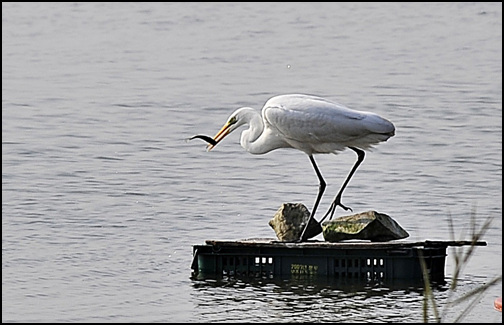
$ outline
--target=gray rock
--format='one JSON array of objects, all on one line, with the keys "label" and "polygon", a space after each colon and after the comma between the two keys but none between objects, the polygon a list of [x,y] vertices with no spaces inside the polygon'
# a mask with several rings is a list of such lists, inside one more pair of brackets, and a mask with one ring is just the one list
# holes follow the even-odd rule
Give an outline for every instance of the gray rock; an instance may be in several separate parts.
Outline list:
[{"label": "gray rock", "polygon": [[337,218],[333,220],[326,221],[322,223],[323,234],[325,241],[332,242],[337,242],[350,239],[358,239],[369,240],[375,242],[380,242],[401,239],[409,237],[409,235],[397,222],[388,215],[379,213],[375,211],[368,211],[361,213]]},{"label": "gray rock", "polygon": [[[272,227],[280,241],[294,241],[299,239],[304,228],[310,217],[310,213],[306,207],[301,203],[284,203],[269,222],[269,225]],[[319,223],[313,219],[310,223],[308,230],[307,228],[306,238],[311,238],[321,233],[322,229]]]}]

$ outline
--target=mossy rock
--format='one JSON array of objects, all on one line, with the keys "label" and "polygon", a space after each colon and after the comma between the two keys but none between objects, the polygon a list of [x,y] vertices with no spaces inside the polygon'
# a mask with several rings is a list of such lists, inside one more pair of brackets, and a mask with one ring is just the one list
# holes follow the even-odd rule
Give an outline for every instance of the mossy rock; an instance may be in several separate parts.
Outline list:
[{"label": "mossy rock", "polygon": [[337,242],[345,240],[354,239],[369,240],[375,242],[381,242],[402,239],[410,236],[397,222],[388,215],[379,213],[375,211],[368,211],[366,212],[337,218],[333,220],[326,221],[322,223],[323,234],[325,241],[332,242]]}]

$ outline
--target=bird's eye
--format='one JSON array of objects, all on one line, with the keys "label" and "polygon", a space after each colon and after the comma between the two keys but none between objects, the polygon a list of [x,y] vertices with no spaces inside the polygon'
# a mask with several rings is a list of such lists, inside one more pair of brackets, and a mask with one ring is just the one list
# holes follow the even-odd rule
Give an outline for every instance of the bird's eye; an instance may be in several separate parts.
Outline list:
[{"label": "bird's eye", "polygon": [[229,125],[235,124],[237,121],[237,120],[236,116],[234,116],[230,118],[228,122]]}]

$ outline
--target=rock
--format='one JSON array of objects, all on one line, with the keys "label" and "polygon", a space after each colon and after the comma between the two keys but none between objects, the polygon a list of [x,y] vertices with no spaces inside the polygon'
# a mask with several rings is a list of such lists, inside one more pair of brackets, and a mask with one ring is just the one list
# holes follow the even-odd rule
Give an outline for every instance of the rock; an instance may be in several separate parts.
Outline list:
[{"label": "rock", "polygon": [[[269,222],[269,225],[272,227],[280,241],[294,241],[299,239],[304,228],[310,217],[310,213],[306,207],[301,203],[284,203]],[[313,219],[311,221],[305,237],[308,239],[313,237],[321,233],[322,229],[319,223]]]},{"label": "rock", "polygon": [[353,215],[346,216],[323,222],[322,225],[324,240],[330,242],[337,242],[350,239],[360,239],[369,240],[375,242],[380,242],[401,239],[409,237],[409,235],[397,222],[388,215],[379,213],[375,211],[369,211]]}]

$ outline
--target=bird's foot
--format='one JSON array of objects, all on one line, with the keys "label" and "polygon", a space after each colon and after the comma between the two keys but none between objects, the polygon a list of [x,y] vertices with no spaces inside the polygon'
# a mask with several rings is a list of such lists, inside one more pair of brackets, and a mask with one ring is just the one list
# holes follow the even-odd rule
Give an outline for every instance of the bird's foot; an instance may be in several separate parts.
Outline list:
[{"label": "bird's foot", "polygon": [[346,211],[350,210],[351,211],[353,212],[353,210],[349,207],[346,206],[341,203],[341,197],[339,196],[337,196],[326,213],[323,218],[324,220],[329,214],[329,220],[331,220],[332,219],[335,212],[337,206],[339,206],[342,208]]},{"label": "bird's foot", "polygon": [[340,206],[346,211],[350,210],[352,212],[354,211],[349,207],[345,206],[340,202],[336,204]]}]

